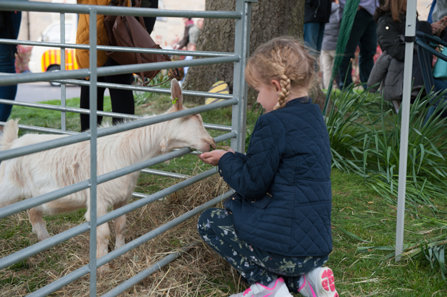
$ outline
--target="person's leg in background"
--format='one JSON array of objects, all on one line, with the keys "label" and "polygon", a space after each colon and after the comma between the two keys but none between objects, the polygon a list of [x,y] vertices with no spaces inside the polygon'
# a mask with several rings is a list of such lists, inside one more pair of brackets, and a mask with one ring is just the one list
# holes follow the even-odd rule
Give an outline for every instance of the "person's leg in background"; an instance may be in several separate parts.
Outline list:
[{"label": "person's leg in background", "polygon": [[[152,32],[156,21],[156,17],[143,17],[146,29],[150,35]],[[159,0],[142,0],[141,3],[141,7],[146,8],[151,8],[156,9],[158,8]]]},{"label": "person's leg in background", "polygon": [[[374,55],[376,54],[377,46],[377,25],[372,16],[365,10],[361,10],[358,12],[362,14],[362,18],[365,23],[365,29],[359,43],[360,50],[359,57],[359,72],[360,80],[365,90],[367,88],[366,84],[368,80],[369,76],[374,65]],[[367,22],[368,18],[370,20]]]},{"label": "person's leg in background", "polygon": [[321,51],[322,43],[324,34],[325,24],[326,23],[319,23],[318,33],[317,46],[317,50],[320,51]]},{"label": "person's leg in background", "polygon": [[[9,73],[15,73],[15,59],[16,45],[0,44],[0,72]],[[9,24],[7,25],[9,32],[4,31],[0,32],[0,38],[10,38],[17,39],[21,21],[21,12],[17,11],[18,12],[2,12],[7,18]],[[17,84],[13,85],[5,86],[0,86],[0,98],[5,99],[14,100],[17,92]],[[12,109],[12,105],[6,104],[0,104],[0,121],[5,122],[9,117]],[[3,126],[0,124],[0,131],[3,131]]]},{"label": "person's leg in background", "polygon": [[314,22],[304,23],[304,41],[306,45],[307,46],[315,50],[316,51],[320,51],[321,49],[322,40],[324,31],[324,23]]},{"label": "person's leg in background", "polygon": [[[90,88],[87,84],[87,86],[81,86],[80,101],[80,108],[89,109],[90,107]],[[98,86],[97,91],[97,110],[103,110],[104,95],[105,89],[103,88],[99,88]],[[89,114],[80,114],[81,131],[85,131],[89,129],[90,127],[89,123],[90,125],[89,118],[90,118]],[[97,121],[97,125],[101,124],[102,118],[101,116],[98,116]],[[98,77],[98,82],[99,82],[103,81],[103,77]]]},{"label": "person's leg in background", "polygon": [[334,61],[335,54],[335,50],[322,50],[320,56],[320,67],[322,72],[322,76],[323,88],[326,89],[328,88],[331,80],[332,73],[332,69]]},{"label": "person's leg in background", "polygon": [[[339,86],[342,90],[352,84],[352,61],[355,56],[355,52],[366,29],[372,17],[367,11],[363,9],[359,9],[355,17],[349,39],[346,46],[345,52],[340,65],[339,72]],[[376,40],[376,37],[373,38]]]},{"label": "person's leg in background", "polygon": [[[133,94],[132,90],[128,90],[120,89],[109,88],[110,96],[111,98],[112,112],[128,114],[135,114],[135,107]],[[128,73],[104,77],[105,82],[112,83],[127,85],[131,85],[133,81],[133,74],[129,73]],[[118,117],[113,117],[112,122],[115,125],[124,120]],[[117,63],[110,59],[106,62],[105,66],[109,66],[118,65]]]}]

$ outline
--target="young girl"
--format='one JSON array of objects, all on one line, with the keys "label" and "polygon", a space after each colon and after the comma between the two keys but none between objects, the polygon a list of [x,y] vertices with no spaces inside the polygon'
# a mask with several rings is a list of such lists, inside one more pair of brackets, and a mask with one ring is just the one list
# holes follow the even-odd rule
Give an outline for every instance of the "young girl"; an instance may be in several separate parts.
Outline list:
[{"label": "young girl", "polygon": [[246,69],[246,81],[258,91],[257,101],[266,111],[257,121],[246,154],[232,151],[218,150],[204,153],[199,156],[206,164],[218,165],[221,176],[237,193],[225,203],[225,209],[212,208],[202,213],[198,222],[198,230],[203,240],[228,261],[251,286],[244,292],[230,296],[248,296],[291,297],[290,291],[311,297],[321,296],[328,297],[337,297],[332,269],[322,266],[327,260],[332,249],[331,228],[331,155],[327,130],[319,107],[311,102],[308,93],[314,74],[314,59],[299,41],[286,37],[280,37],[261,45],[249,60]]}]

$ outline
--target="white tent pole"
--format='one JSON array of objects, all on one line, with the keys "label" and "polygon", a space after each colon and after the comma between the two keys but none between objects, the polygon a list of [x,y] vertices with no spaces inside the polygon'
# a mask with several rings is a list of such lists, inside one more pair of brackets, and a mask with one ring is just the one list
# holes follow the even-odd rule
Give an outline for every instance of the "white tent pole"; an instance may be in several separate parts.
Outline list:
[{"label": "white tent pole", "polygon": [[409,127],[410,103],[412,80],[412,71],[413,57],[414,43],[416,28],[416,0],[408,0],[407,3],[406,22],[405,39],[406,43],[405,48],[405,55],[403,93],[401,111],[401,129],[399,167],[398,194],[396,232],[396,242],[395,253],[396,261],[400,260],[403,251],[404,231],[405,199],[407,172],[408,139]]}]

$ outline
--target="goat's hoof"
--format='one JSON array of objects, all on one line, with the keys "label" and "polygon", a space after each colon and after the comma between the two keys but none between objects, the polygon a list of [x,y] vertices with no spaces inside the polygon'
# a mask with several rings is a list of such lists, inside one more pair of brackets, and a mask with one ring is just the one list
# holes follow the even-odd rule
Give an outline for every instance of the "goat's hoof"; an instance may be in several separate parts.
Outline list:
[{"label": "goat's hoof", "polygon": [[37,236],[39,241],[42,241],[51,237],[48,233],[43,233],[45,234],[40,234]]},{"label": "goat's hoof", "polygon": [[125,245],[125,243],[124,239],[122,240],[117,240],[115,243],[115,249],[118,249]]}]

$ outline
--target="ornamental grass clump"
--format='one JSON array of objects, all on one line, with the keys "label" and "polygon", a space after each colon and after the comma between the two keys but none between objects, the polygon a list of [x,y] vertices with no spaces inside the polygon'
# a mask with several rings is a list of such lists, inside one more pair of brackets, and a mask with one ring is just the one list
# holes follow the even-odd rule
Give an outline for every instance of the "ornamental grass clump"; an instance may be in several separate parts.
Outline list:
[{"label": "ornamental grass clump", "polygon": [[[445,194],[447,190],[447,161],[445,157],[447,153],[447,103],[442,101],[440,95],[431,95],[423,97],[419,94],[411,105],[409,119],[407,173],[405,198],[407,213],[417,220],[418,227],[429,228],[406,245],[402,256],[413,259],[420,258],[427,260],[432,269],[439,269],[444,280],[447,273],[447,267],[444,253],[447,243],[445,232],[447,225],[445,218]],[[341,170],[357,174],[365,178],[366,184],[388,203],[394,207],[397,203],[400,154],[401,128],[401,112],[396,114],[391,103],[384,101],[378,94],[360,93],[352,90],[335,93],[332,97],[334,108],[327,113],[326,121],[328,126],[333,156],[333,166]],[[370,246],[363,251],[374,249],[394,251],[394,246]],[[386,258],[395,257],[393,251]],[[439,102],[435,108],[433,102]],[[436,228],[429,227],[435,224]]]},{"label": "ornamental grass clump", "polygon": [[[391,103],[385,102],[378,94],[362,93],[351,91],[334,93],[332,99],[335,107],[328,112],[326,120],[329,132],[333,156],[333,166],[342,170],[355,173],[368,179],[371,187],[383,197],[391,202],[397,198],[397,185],[399,169],[401,126],[401,113],[396,114],[393,109]],[[410,114],[408,142],[407,181],[407,200],[412,207],[422,204],[430,205],[435,211],[436,207],[431,202],[434,195],[443,195],[446,189],[447,163],[445,156],[447,152],[447,118],[442,116],[446,104],[439,104],[433,114],[429,115],[430,102],[440,99],[437,97],[423,97],[419,95],[411,105]]]}]

